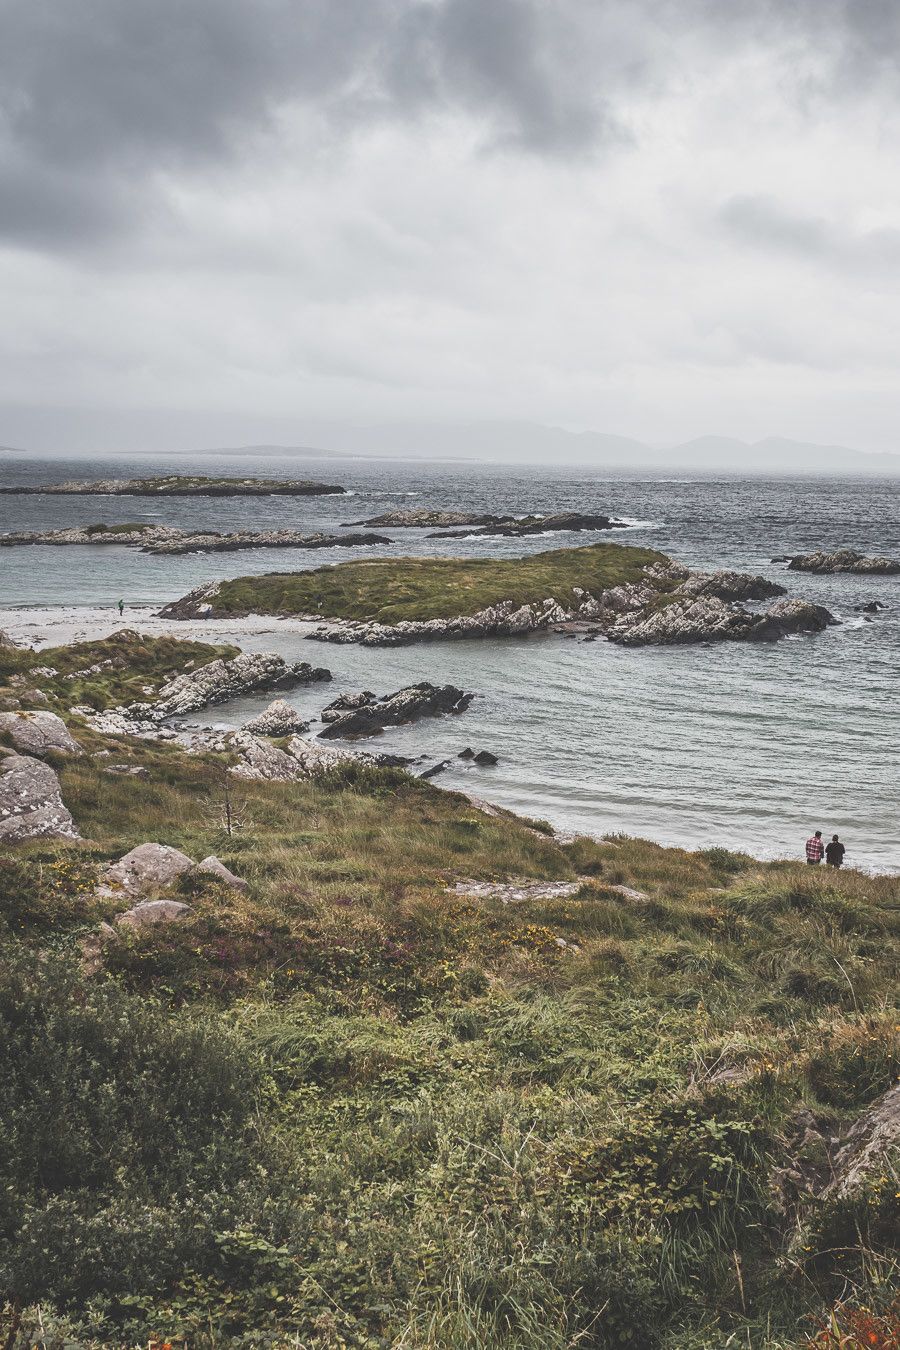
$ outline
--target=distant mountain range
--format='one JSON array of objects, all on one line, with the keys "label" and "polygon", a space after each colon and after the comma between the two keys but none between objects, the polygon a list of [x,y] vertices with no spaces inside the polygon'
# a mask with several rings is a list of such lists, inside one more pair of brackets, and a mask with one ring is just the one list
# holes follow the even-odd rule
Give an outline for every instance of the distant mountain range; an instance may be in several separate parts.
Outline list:
[{"label": "distant mountain range", "polygon": [[[631,438],[593,431],[579,432],[528,422],[475,422],[463,424],[407,423],[364,425],[321,423],[305,427],[304,444],[271,443],[160,452],[174,457],[194,455],[211,456],[295,457],[299,459],[384,458],[453,461],[484,461],[501,463],[564,466],[657,473],[690,472],[738,474],[869,474],[900,477],[900,454],[867,453],[841,446],[770,437],[752,443],[725,436],[704,436],[662,449]],[[0,446],[0,453],[26,453],[9,446]],[[103,456],[117,453],[108,449]]]},{"label": "distant mountain range", "polygon": [[900,455],[862,452],[838,445],[824,445],[773,437],[750,443],[731,437],[705,436],[664,449],[631,438],[598,432],[574,432],[537,423],[511,423],[429,424],[400,424],[365,426],[317,426],[314,439],[328,445],[328,449],[271,445],[237,447],[208,453],[335,458],[346,456],[492,461],[513,464],[546,464],[659,472],[684,471],[747,474],[856,473],[900,476]]}]

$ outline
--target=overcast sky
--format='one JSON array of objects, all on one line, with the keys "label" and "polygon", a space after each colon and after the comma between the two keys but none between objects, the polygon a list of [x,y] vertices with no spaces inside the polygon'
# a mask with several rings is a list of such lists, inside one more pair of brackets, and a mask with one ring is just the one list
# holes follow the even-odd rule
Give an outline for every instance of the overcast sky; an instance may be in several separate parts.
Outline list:
[{"label": "overcast sky", "polygon": [[132,448],[167,448],[166,437],[198,445],[288,437],[313,423],[514,418],[628,434],[662,444],[709,432],[752,438],[775,434],[883,450],[900,449],[900,61],[900,7],[892,0],[296,0],[0,0],[0,443],[72,448],[105,439]]}]

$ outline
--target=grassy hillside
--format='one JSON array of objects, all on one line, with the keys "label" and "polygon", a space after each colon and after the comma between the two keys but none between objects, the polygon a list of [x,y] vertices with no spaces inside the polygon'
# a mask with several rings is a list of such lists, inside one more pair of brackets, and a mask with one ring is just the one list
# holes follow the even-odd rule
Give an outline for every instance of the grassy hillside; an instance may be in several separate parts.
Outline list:
[{"label": "grassy hillside", "polygon": [[653,550],[613,544],[598,544],[580,548],[555,550],[524,557],[505,559],[411,558],[355,561],[303,572],[241,577],[222,583],[212,600],[215,614],[224,616],[250,613],[317,614],[327,617],[374,620],[383,623],[469,615],[508,599],[519,605],[552,597],[567,605],[574,601],[573,588],[577,586],[593,592],[638,579],[644,566],[667,559]]},{"label": "grassy hillside", "polygon": [[[223,766],[163,745],[131,742],[115,755],[149,769],[149,778],[111,778],[97,758],[60,763],[64,795],[88,843],[32,843],[0,859],[0,1292],[8,1346],[135,1346],[168,1339],[176,1345],[510,1350],[627,1347],[668,1350],[785,1350],[810,1343],[818,1316],[842,1298],[841,1327],[865,1304],[881,1316],[898,1278],[896,1181],[878,1174],[852,1202],[813,1202],[784,1171],[820,1176],[825,1142],[897,1079],[900,879],[756,862],[717,848],[694,854],[623,837],[560,845],[540,823],[483,814],[466,800],[394,771],[349,770],[316,784],[245,783],[231,789],[243,828],[222,832]],[[198,859],[214,850],[251,885],[245,896],[208,879],[177,892],[195,908],[185,924],[136,933],[110,951],[106,973],[90,980],[80,972],[77,943],[117,906],[92,898],[98,865],[148,838],[174,844]],[[446,888],[461,878],[567,880],[580,886],[571,898],[511,904],[452,896]]]}]

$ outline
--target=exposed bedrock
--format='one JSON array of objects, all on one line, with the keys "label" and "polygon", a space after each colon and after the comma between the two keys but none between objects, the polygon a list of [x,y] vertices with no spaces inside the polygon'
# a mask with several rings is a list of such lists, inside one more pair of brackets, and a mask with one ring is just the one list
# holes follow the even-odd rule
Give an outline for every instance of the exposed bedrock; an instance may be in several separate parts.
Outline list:
[{"label": "exposed bedrock", "polygon": [[789,570],[821,574],[849,573],[875,575],[889,575],[900,574],[900,560],[884,557],[868,557],[854,550],[842,549],[831,553],[820,551],[805,555],[792,556],[788,561]]},{"label": "exposed bedrock", "polygon": [[[385,726],[405,724],[426,716],[435,716],[448,713],[460,713],[466,709],[474,696],[452,685],[436,686],[428,682],[420,682],[379,699],[370,694],[362,696],[366,701],[357,701],[360,696],[350,696],[349,700],[339,699],[323,711],[324,730],[319,733],[320,737],[330,739],[378,734]],[[356,706],[347,706],[352,699]]]},{"label": "exposed bedrock", "polygon": [[164,684],[154,702],[138,702],[97,713],[85,713],[86,718],[95,729],[107,734],[148,735],[153,739],[159,723],[256,691],[285,689],[331,679],[331,672],[324,668],[314,668],[307,662],[288,663],[279,655],[272,653],[242,653],[231,659],[221,658],[177,677]]},{"label": "exposed bedrock", "polygon": [[820,632],[835,621],[826,609],[805,601],[793,599],[779,600],[763,613],[752,613],[712,595],[674,601],[649,614],[638,611],[622,616],[608,632],[610,641],[626,646],[669,645],[727,640],[772,641],[794,634]]}]

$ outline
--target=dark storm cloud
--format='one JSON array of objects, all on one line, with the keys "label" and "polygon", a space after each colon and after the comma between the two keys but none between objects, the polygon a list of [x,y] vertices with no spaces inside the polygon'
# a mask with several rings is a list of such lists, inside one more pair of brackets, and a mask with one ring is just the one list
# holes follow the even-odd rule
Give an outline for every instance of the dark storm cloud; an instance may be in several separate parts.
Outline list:
[{"label": "dark storm cloud", "polygon": [[714,51],[733,41],[790,42],[825,55],[822,77],[844,82],[895,67],[900,46],[900,9],[893,0],[750,0],[738,6],[715,0],[267,0],[0,0],[0,234],[40,247],[104,240],[142,220],[153,197],[155,175],[200,170],[254,154],[253,138],[273,127],[281,112],[303,110],[338,143],[358,127],[446,112],[472,119],[478,147],[549,158],[574,157],[630,135],[627,113],[637,90],[666,80],[673,62],[671,40],[688,34],[695,43],[691,60],[714,65]]},{"label": "dark storm cloud", "polygon": [[0,0],[0,230],[25,240],[34,221],[36,244],[71,233],[73,242],[120,225],[129,196],[137,214],[147,175],[238,158],[248,136],[266,129],[285,106],[304,106],[346,133],[353,125],[441,110],[470,114],[484,121],[485,143],[503,143],[526,151],[565,153],[589,147],[612,128],[603,97],[584,69],[573,13],[530,0],[251,0]]}]

